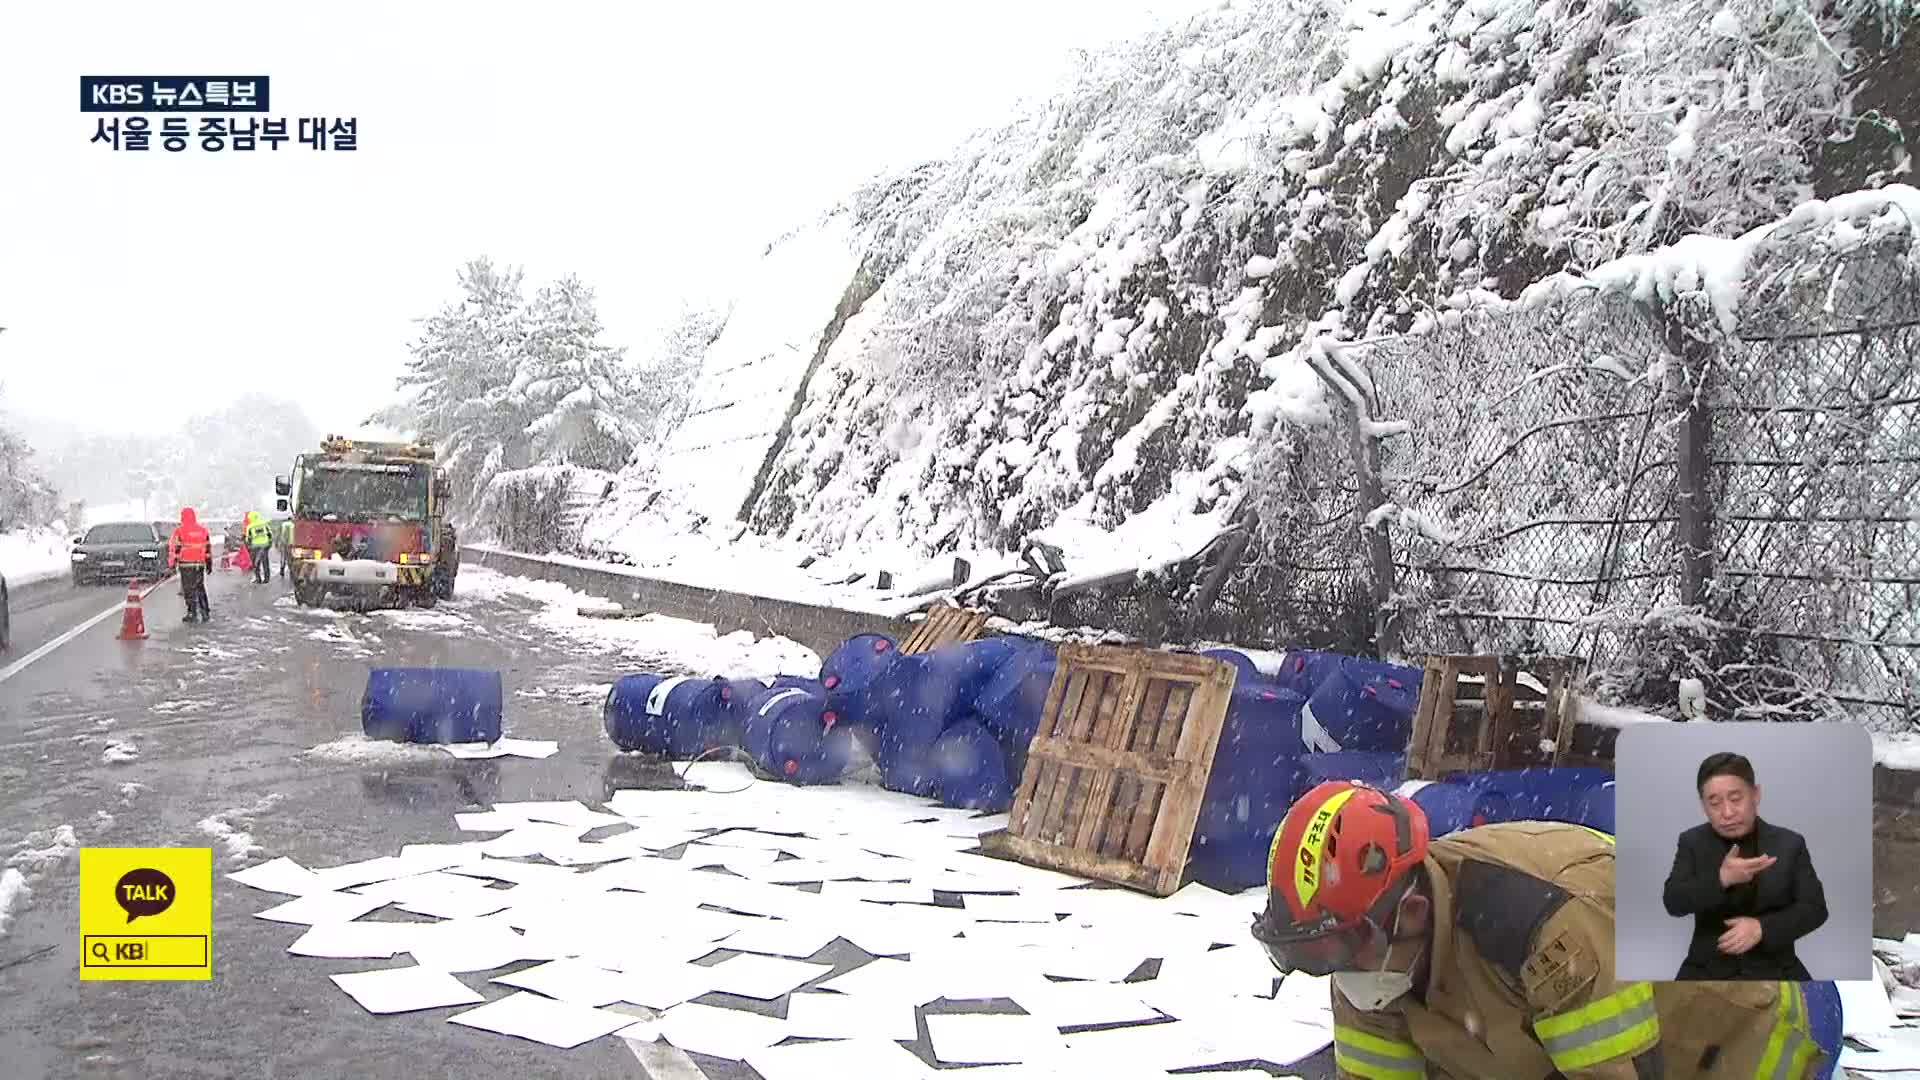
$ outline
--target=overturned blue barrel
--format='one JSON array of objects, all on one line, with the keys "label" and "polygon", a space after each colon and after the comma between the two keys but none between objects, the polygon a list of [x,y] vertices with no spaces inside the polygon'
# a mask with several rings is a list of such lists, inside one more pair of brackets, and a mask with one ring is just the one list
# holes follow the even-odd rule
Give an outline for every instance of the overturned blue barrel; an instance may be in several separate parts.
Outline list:
[{"label": "overturned blue barrel", "polygon": [[1575,801],[1571,818],[1574,822],[1612,834],[1615,832],[1616,822],[1615,783],[1610,780],[1604,783],[1584,789]]},{"label": "overturned blue barrel", "polygon": [[603,722],[610,739],[622,750],[664,755],[682,759],[695,757],[709,748],[709,729],[726,710],[722,693],[728,685],[725,679],[638,674],[626,676],[616,682],[603,710]]},{"label": "overturned blue barrel", "polygon": [[822,664],[820,680],[824,689],[831,693],[864,694],[874,680],[898,655],[897,643],[891,638],[881,634],[860,634],[846,639]]},{"label": "overturned blue barrel", "polygon": [[755,759],[768,773],[797,785],[832,783],[846,773],[853,757],[852,729],[832,723],[823,697],[790,689],[770,691],[764,706],[767,729],[764,752]]},{"label": "overturned blue barrel", "polygon": [[1337,670],[1346,657],[1342,654],[1319,650],[1291,650],[1285,653],[1279,668],[1270,678],[1280,687],[1310,698],[1329,674]]},{"label": "overturned blue barrel", "polygon": [[1535,767],[1456,774],[1446,779],[1473,790],[1477,797],[1475,824],[1528,820],[1576,822],[1587,798],[1587,791],[1612,780],[1607,769],[1590,767]]},{"label": "overturned blue barrel", "polygon": [[1809,1080],[1828,1080],[1838,1075],[1838,1059],[1844,1044],[1844,1020],[1842,999],[1836,984],[1831,981],[1799,983],[1803,990],[1811,1035],[1826,1057],[1822,1065]]},{"label": "overturned blue barrel", "polygon": [[1405,775],[1405,753],[1340,751],[1327,753],[1307,753],[1301,757],[1303,787],[1301,793],[1326,780],[1356,780],[1372,786],[1389,790],[1403,782]]},{"label": "overturned blue barrel", "polygon": [[1472,827],[1479,795],[1474,790],[1458,784],[1425,780],[1408,780],[1394,789],[1396,793],[1410,799],[1422,808],[1428,818],[1430,834],[1436,837]]},{"label": "overturned blue barrel", "polygon": [[1418,702],[1422,673],[1415,669],[1359,657],[1345,657],[1337,667],[1326,673],[1312,694],[1302,722],[1310,748],[1321,751],[1345,750],[1378,752],[1404,750],[1411,735],[1413,718]]},{"label": "overturned blue barrel", "polygon": [[1306,700],[1301,695],[1262,684],[1237,684],[1231,695],[1196,826],[1190,856],[1195,878],[1214,888],[1243,889],[1264,881],[1265,863],[1272,834],[1301,790],[1300,767],[1302,748],[1299,717]]},{"label": "overturned blue barrel", "polygon": [[820,696],[800,687],[786,687],[774,686],[756,695],[749,703],[742,730],[741,749],[764,769],[770,769],[772,732],[775,720],[789,707],[803,706],[810,701],[817,703],[823,700]]},{"label": "overturned blue barrel", "polygon": [[1261,671],[1253,659],[1240,650],[1228,648],[1206,650],[1201,655],[1209,658],[1226,661],[1237,669],[1236,687],[1257,682],[1272,682],[1271,677]]},{"label": "overturned blue barrel", "polygon": [[741,746],[745,725],[753,700],[770,688],[766,681],[750,679],[728,679],[720,694],[723,707],[709,734],[710,746]]},{"label": "overturned blue barrel", "polygon": [[420,743],[496,742],[502,735],[503,697],[502,678],[498,671],[473,669],[421,667],[417,668],[377,668],[370,671],[362,702],[363,731],[369,738]]},{"label": "overturned blue barrel", "polygon": [[1009,777],[1022,776],[1029,745],[1039,725],[1047,694],[1054,678],[1057,662],[1054,650],[1044,642],[1032,641],[1021,644],[981,687],[973,702],[972,717],[982,724],[1000,745],[1005,756]]},{"label": "overturned blue barrel", "polygon": [[774,676],[770,681],[771,688],[778,689],[798,688],[814,694],[824,694],[826,689],[822,681],[816,678],[783,674]]},{"label": "overturned blue barrel", "polygon": [[1005,811],[1011,806],[1013,791],[1005,758],[999,743],[981,723],[965,719],[946,730],[928,751],[939,799],[946,806],[995,812]]}]

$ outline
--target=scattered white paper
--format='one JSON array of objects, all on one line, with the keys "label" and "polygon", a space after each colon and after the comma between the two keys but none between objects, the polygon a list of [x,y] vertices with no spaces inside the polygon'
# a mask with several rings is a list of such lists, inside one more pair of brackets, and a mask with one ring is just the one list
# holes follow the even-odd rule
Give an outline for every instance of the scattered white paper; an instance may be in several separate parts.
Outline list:
[{"label": "scattered white paper", "polygon": [[799,959],[811,957],[840,937],[839,929],[830,925],[782,920],[760,919],[722,940],[720,944],[727,949]]},{"label": "scattered white paper", "polygon": [[480,759],[513,756],[538,760],[553,756],[558,751],[558,743],[554,741],[531,740],[503,737],[492,744],[478,743],[442,744],[444,750],[456,758],[469,759]]},{"label": "scattered white paper", "polygon": [[1136,1023],[1162,1020],[1161,1014],[1146,1002],[1127,984],[1088,982],[1048,982],[1012,992],[1011,999],[1028,1013],[1058,1028],[1081,1027],[1109,1024]]},{"label": "scattered white paper", "polygon": [[946,1064],[1000,1064],[1043,1063],[1060,1058],[1066,1046],[1058,1031],[1044,1021],[1028,1016],[1005,1014],[942,1014],[926,1016],[929,1038],[935,1058]]},{"label": "scattered white paper", "polygon": [[457,919],[422,927],[411,938],[407,950],[420,966],[452,973],[489,971],[523,960],[532,959],[526,942],[503,922],[491,917]]},{"label": "scattered white paper", "polygon": [[552,801],[510,802],[493,804],[492,810],[497,813],[519,817],[528,822],[580,827],[582,831],[610,825],[627,824],[619,815],[594,810],[575,800]]},{"label": "scattered white paper", "polygon": [[1884,1051],[1861,1051],[1850,1048],[1842,1048],[1838,1062],[1841,1068],[1861,1072],[1871,1073],[1920,1071],[1920,1048],[1907,1048]]},{"label": "scattered white paper", "polygon": [[787,1021],[790,1035],[814,1038],[841,1039],[873,1038],[911,1042],[918,1038],[914,1005],[902,1001],[834,993],[808,992],[790,994],[787,1003]]},{"label": "scattered white paper", "polygon": [[439,744],[441,749],[452,757],[465,760],[490,759],[508,756],[508,750],[498,745],[481,742]]},{"label": "scattered white paper", "polygon": [[556,841],[542,846],[538,853],[557,865],[571,867],[606,864],[634,857],[636,852],[600,843],[577,841]]},{"label": "scattered white paper", "polygon": [[449,868],[445,872],[449,874],[478,878],[488,878],[524,885],[534,885],[558,882],[576,878],[581,876],[569,868],[514,861],[506,858],[487,857],[477,861]]},{"label": "scattered white paper", "polygon": [[1171,1023],[1138,1025],[1077,1033],[1066,1037],[1076,1069],[1084,1076],[1109,1071],[1138,1074],[1148,1069],[1168,1071],[1245,1060],[1245,1052],[1237,1047],[1221,1045],[1218,1033],[1201,1024],[1187,1021],[1175,1021]]},{"label": "scattered white paper", "polygon": [[655,962],[622,968],[620,1000],[656,1009],[668,1009],[709,993],[715,989],[714,967],[681,962]]},{"label": "scattered white paper", "polygon": [[263,891],[299,896],[328,890],[326,885],[316,874],[289,858],[280,857],[267,862],[227,875],[232,880]]},{"label": "scattered white paper", "polygon": [[737,848],[720,847],[702,843],[688,843],[680,860],[690,868],[698,868],[708,866],[723,866],[731,869],[735,866],[766,866],[776,861],[779,855],[778,851],[754,848]]},{"label": "scattered white paper", "polygon": [[425,868],[393,856],[384,856],[326,868],[313,870],[314,875],[328,890],[339,890],[423,872]]},{"label": "scattered white paper", "polygon": [[522,858],[541,854],[544,847],[576,843],[590,828],[584,825],[562,825],[546,823],[525,823],[504,834],[484,842],[480,850],[485,855],[500,858]]},{"label": "scattered white paper", "polygon": [[683,766],[681,779],[690,785],[716,792],[726,792],[753,787],[757,782],[746,766],[736,762],[693,762]]},{"label": "scattered white paper", "polygon": [[738,1060],[751,1053],[771,1047],[786,1037],[787,1026],[785,1021],[751,1012],[687,1003],[668,1009],[658,1020],[661,1036],[674,1046],[686,1051],[729,1060]]},{"label": "scattered white paper", "polygon": [[530,992],[519,992],[472,1010],[450,1016],[449,1022],[518,1037],[569,1050],[588,1041],[634,1025],[634,1018],[620,1013],[550,999]]},{"label": "scattered white paper", "polygon": [[322,892],[305,895],[255,914],[256,918],[278,922],[310,925],[333,922],[349,922],[386,905],[386,900],[337,892]]},{"label": "scattered white paper", "polygon": [[795,842],[796,838],[771,834],[749,829],[731,829],[707,836],[703,843],[717,847],[768,850],[777,852],[785,850],[787,845]]},{"label": "scattered white paper", "polygon": [[830,881],[823,884],[820,894],[823,898],[838,900],[855,900],[874,903],[898,904],[905,903],[931,905],[936,901],[931,888],[908,881]]},{"label": "scattered white paper", "polygon": [[884,958],[878,958],[819,984],[819,990],[830,990],[855,997],[874,1000],[894,1000],[917,1006],[936,999],[941,995],[928,984],[926,971],[906,961]]},{"label": "scattered white paper", "polygon": [[[897,1042],[870,1038],[845,1039],[772,1047],[747,1054],[744,1061],[764,1080],[818,1080],[829,1077],[861,1077],[891,1080],[929,1080],[938,1074]],[[964,1080],[976,1080],[975,1072],[968,1070]]]},{"label": "scattered white paper", "polygon": [[1019,922],[1052,924],[1059,921],[1046,900],[1045,896],[968,894],[962,900],[968,917],[976,921]]},{"label": "scattered white paper", "polygon": [[771,1000],[788,994],[806,983],[831,973],[834,965],[815,964],[786,958],[742,953],[712,966],[716,991],[762,1000]]},{"label": "scattered white paper", "polygon": [[416,967],[400,967],[370,971],[332,975],[332,981],[371,1014],[388,1014],[470,1004],[483,1001],[484,997],[447,973]]},{"label": "scattered white paper", "polygon": [[423,873],[355,887],[349,891],[355,895],[381,899],[388,903],[399,903],[423,897],[476,889],[486,890],[486,885],[474,878],[437,871]]},{"label": "scattered white paper", "polygon": [[345,959],[384,959],[406,950],[414,934],[419,932],[422,924],[414,923],[374,921],[324,922],[313,925],[288,948],[288,952],[299,956]]},{"label": "scattered white paper", "polygon": [[443,919],[473,918],[493,914],[508,907],[508,891],[487,888],[483,886],[467,890],[451,890],[420,896],[394,905],[403,911]]},{"label": "scattered white paper", "polygon": [[1900,1020],[1882,984],[1877,980],[1847,980],[1834,982],[1842,1000],[1843,1032],[1847,1037],[1862,1032],[1878,1032],[1897,1026]]},{"label": "scattered white paper", "polygon": [[684,828],[668,822],[636,821],[625,819],[633,827],[626,832],[610,835],[599,842],[608,846],[659,852],[682,846],[705,836],[704,832]]},{"label": "scattered white paper", "polygon": [[554,999],[591,1007],[599,1007],[624,1000],[624,977],[621,973],[599,967],[582,959],[560,959],[494,978],[493,982],[533,991]]}]

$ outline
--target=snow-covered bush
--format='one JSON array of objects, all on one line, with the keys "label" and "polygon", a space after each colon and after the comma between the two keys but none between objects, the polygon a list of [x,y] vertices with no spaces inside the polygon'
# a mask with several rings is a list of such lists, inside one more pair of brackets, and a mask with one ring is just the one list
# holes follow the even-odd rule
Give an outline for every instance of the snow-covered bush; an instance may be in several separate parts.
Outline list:
[{"label": "snow-covered bush", "polygon": [[568,466],[543,466],[502,472],[494,476],[483,494],[477,515],[482,537],[511,550],[535,554],[572,553],[579,550],[583,525],[597,504],[612,491],[614,473]]}]

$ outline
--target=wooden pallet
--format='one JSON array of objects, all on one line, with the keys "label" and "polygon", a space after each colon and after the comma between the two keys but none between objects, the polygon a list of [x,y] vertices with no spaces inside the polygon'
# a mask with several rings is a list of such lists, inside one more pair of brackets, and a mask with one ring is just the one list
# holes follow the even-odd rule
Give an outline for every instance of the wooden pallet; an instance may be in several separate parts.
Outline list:
[{"label": "wooden pallet", "polygon": [[900,648],[899,653],[909,655],[929,652],[942,646],[974,640],[979,637],[991,615],[988,611],[960,607],[945,603],[938,603],[929,608],[926,617],[916,625]]},{"label": "wooden pallet", "polygon": [[1113,646],[1063,645],[1010,816],[1009,828],[982,837],[984,850],[1032,864],[1167,896],[1179,887],[1237,671],[1231,664],[1201,656]]},{"label": "wooden pallet", "polygon": [[1408,749],[1406,776],[1410,779],[1440,779],[1453,772],[1602,763],[1573,753],[1579,716],[1577,685],[1585,673],[1585,662],[1577,658],[1537,658],[1523,665],[1513,658],[1467,655],[1429,655]]}]

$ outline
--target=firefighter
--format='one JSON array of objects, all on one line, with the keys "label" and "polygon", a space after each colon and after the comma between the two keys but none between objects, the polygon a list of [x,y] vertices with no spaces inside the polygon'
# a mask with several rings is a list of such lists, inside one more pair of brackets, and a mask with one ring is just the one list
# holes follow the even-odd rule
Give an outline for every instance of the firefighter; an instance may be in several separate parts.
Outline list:
[{"label": "firefighter", "polygon": [[1801,985],[1789,982],[1622,982],[1614,979],[1614,855],[1611,836],[1574,824],[1514,822],[1475,827],[1432,840],[1424,811],[1408,799],[1351,781],[1319,784],[1294,804],[1277,831],[1270,855],[1268,903],[1252,930],[1278,969],[1331,975],[1337,1076],[1354,1080],[1814,1080],[1832,1062],[1814,1040]]},{"label": "firefighter", "polygon": [[270,583],[272,579],[270,557],[273,538],[273,531],[265,516],[253,510],[246,513],[245,539],[255,583]]},{"label": "firefighter", "polygon": [[187,608],[185,622],[206,622],[210,617],[205,578],[212,571],[211,543],[208,531],[198,520],[193,508],[182,508],[179,525],[172,532],[168,545],[168,565],[179,573],[183,598]]}]

